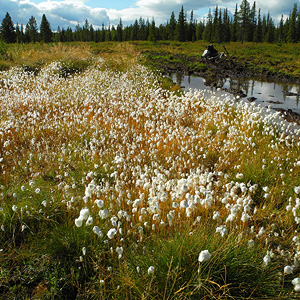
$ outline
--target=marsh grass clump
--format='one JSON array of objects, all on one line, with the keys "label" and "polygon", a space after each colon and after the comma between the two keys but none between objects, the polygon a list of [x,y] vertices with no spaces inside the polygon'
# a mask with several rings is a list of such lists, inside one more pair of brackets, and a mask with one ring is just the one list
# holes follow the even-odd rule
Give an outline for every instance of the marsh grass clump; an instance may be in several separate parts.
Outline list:
[{"label": "marsh grass clump", "polygon": [[91,60],[69,59],[60,62],[60,68],[59,75],[64,78],[65,78],[74,74],[83,72],[87,67],[91,65]]},{"label": "marsh grass clump", "polygon": [[[0,292],[8,297],[28,298],[33,297],[66,299],[68,293],[75,299],[89,298],[139,299],[143,298],[178,299],[233,299],[291,297],[298,291],[297,279],[291,283],[299,274],[300,181],[297,175],[300,167],[299,131],[283,120],[280,115],[253,105],[232,100],[224,95],[203,95],[201,91],[178,92],[169,82],[135,61],[135,48],[124,44],[118,51],[127,49],[128,56],[97,58],[80,57],[64,61],[69,69],[76,70],[71,76],[61,76],[61,60],[42,65],[37,75],[17,67],[1,73],[0,103],[0,180],[1,274],[3,281]],[[15,273],[13,266],[18,266],[19,271]],[[33,277],[32,269],[39,270]]]}]

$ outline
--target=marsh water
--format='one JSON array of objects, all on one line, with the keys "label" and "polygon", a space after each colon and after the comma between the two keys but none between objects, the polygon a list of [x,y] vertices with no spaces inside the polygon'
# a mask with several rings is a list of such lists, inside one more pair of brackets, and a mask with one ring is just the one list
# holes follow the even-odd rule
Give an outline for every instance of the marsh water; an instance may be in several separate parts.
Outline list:
[{"label": "marsh water", "polygon": [[264,107],[270,107],[274,109],[282,109],[286,110],[290,109],[300,115],[300,86],[286,83],[276,83],[264,81],[260,81],[253,79],[244,79],[246,78],[232,79],[228,78],[224,79],[211,79],[193,76],[188,76],[180,74],[173,74],[172,78],[174,82],[186,90],[193,89],[200,89],[200,90],[224,94],[224,91],[235,91],[242,92],[245,100],[257,103]]}]

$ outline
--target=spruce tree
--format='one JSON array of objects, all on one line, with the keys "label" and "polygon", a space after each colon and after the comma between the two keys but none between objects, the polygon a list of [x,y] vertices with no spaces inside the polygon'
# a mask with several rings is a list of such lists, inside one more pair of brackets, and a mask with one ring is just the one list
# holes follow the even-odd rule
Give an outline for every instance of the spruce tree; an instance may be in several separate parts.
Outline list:
[{"label": "spruce tree", "polygon": [[257,25],[255,29],[253,40],[254,42],[258,42],[259,43],[263,42],[263,31],[262,26],[261,13],[259,8],[258,12]]},{"label": "spruce tree", "polygon": [[194,19],[193,11],[191,11],[190,17],[190,21],[188,25],[188,35],[187,39],[190,41],[195,41],[196,39],[196,25]]},{"label": "spruce tree", "polygon": [[132,25],[131,36],[131,40],[133,41],[138,40],[138,36],[139,28],[138,20],[136,19],[133,26]]},{"label": "spruce tree", "polygon": [[86,19],[82,29],[82,41],[89,41],[91,40],[90,35],[90,26],[88,20],[89,19]]},{"label": "spruce tree", "polygon": [[29,18],[29,21],[26,26],[25,33],[27,41],[28,42],[32,42],[34,43],[38,41],[38,35],[37,24],[36,20],[34,16],[31,16],[30,20]]},{"label": "spruce tree", "polygon": [[268,13],[267,18],[267,27],[265,39],[266,42],[273,43],[275,39],[275,28],[274,23],[270,15],[270,13]]},{"label": "spruce tree", "polygon": [[15,43],[16,41],[16,34],[14,26],[11,18],[8,12],[7,12],[3,20],[2,21],[0,28],[0,32],[1,38],[5,43]]},{"label": "spruce tree", "polygon": [[296,41],[299,42],[300,40],[300,10],[299,10],[297,15],[296,26]]},{"label": "spruce tree", "polygon": [[208,15],[207,19],[208,18],[203,34],[203,38],[207,41],[211,42],[212,41],[213,33],[213,23],[212,19],[211,10],[209,9]]},{"label": "spruce tree", "polygon": [[277,31],[276,38],[278,42],[284,42],[285,40],[284,27],[283,16],[282,14],[281,19],[279,25],[277,29]]},{"label": "spruce tree", "polygon": [[18,23],[17,22],[16,31],[16,42],[18,43],[22,43],[22,34]]},{"label": "spruce tree", "polygon": [[123,27],[122,20],[121,18],[117,27],[117,40],[119,41],[123,41]]},{"label": "spruce tree", "polygon": [[40,37],[42,42],[47,43],[51,42],[52,40],[52,33],[51,29],[50,24],[47,19],[45,15],[46,14],[43,14],[40,26]]},{"label": "spruce tree", "polygon": [[155,42],[156,40],[156,28],[154,19],[153,19],[151,24],[148,37],[148,41],[152,41]]},{"label": "spruce tree", "polygon": [[233,22],[231,28],[231,41],[236,42],[238,39],[238,14],[237,3],[236,6],[234,16]]},{"label": "spruce tree", "polygon": [[176,30],[176,36],[178,41],[182,42],[186,41],[187,34],[186,33],[186,18],[183,7],[182,5],[181,11],[180,11],[177,23]]},{"label": "spruce tree", "polygon": [[294,7],[292,13],[290,17],[288,32],[288,36],[287,38],[289,43],[295,43],[297,39],[296,23],[297,13],[297,5],[295,2]]},{"label": "spruce tree", "polygon": [[214,14],[212,30],[212,41],[215,42],[220,42],[220,31],[221,27],[219,23],[219,11],[218,6],[216,6]]},{"label": "spruce tree", "polygon": [[242,0],[242,2],[240,6],[239,16],[240,30],[240,40],[242,43],[246,40],[248,40],[250,28],[250,6],[248,1],[246,0]]},{"label": "spruce tree", "polygon": [[168,28],[169,29],[168,32],[168,39],[170,40],[174,40],[175,38],[176,22],[174,11],[171,14],[171,15]]},{"label": "spruce tree", "polygon": [[248,41],[253,41],[254,37],[254,34],[256,26],[257,21],[256,18],[256,2],[254,1],[253,5],[250,12],[249,19],[249,25],[248,38],[247,36]]},{"label": "spruce tree", "polygon": [[231,37],[230,30],[230,20],[228,14],[228,9],[226,8],[224,12],[223,19],[223,23],[222,28],[223,28],[222,32],[223,36],[223,41],[225,42],[229,42]]}]

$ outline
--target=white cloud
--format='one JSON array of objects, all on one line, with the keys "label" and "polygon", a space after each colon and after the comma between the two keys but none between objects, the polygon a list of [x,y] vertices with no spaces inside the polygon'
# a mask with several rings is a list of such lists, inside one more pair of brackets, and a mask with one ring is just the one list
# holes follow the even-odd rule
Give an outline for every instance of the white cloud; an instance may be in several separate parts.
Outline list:
[{"label": "white cloud", "polygon": [[[101,26],[103,22],[106,26],[109,23],[117,25],[121,18],[124,25],[132,24],[135,20],[141,17],[151,20],[155,19],[156,24],[164,23],[170,19],[171,12],[174,11],[176,19],[182,6],[189,13],[192,9],[196,16],[203,17],[198,13],[202,13],[212,7],[212,9],[217,5],[221,8],[227,7],[233,13],[236,3],[240,6],[241,0],[236,1],[232,0],[136,0],[135,5],[124,9],[119,9],[93,8],[88,6],[88,1],[84,0],[63,0],[59,1],[45,0],[36,5],[32,0],[1,0],[0,17],[4,18],[6,11],[10,14],[14,23],[26,24],[32,15],[36,18],[38,24],[40,24],[42,14],[46,14],[53,30],[56,30],[57,26],[65,28],[69,26],[74,27],[74,24],[83,24],[86,19],[92,24],[96,26]],[[262,9],[262,15],[269,12],[275,21],[281,14],[288,15],[292,10],[295,2],[299,4],[299,0],[256,0],[256,7]],[[248,0],[252,7],[254,0]]]},{"label": "white cloud", "polygon": [[[287,16],[293,10],[294,4],[295,2],[298,6],[298,9],[300,9],[300,1],[298,0],[256,0],[256,6],[257,10],[260,8],[263,16],[263,14],[267,15],[269,11],[273,20],[277,20],[280,19],[281,15]],[[248,0],[251,5],[253,4],[254,0]]]}]

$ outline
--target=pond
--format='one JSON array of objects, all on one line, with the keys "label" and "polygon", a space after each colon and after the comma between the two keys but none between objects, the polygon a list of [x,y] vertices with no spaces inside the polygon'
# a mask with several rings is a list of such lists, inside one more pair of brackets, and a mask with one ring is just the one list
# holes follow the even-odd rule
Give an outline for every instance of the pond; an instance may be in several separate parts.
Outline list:
[{"label": "pond", "polygon": [[300,86],[286,83],[275,83],[264,81],[260,81],[252,79],[241,78],[237,79],[232,79],[228,78],[224,79],[214,79],[192,76],[188,76],[180,74],[172,74],[172,79],[175,83],[186,90],[193,89],[200,89],[200,90],[224,94],[225,91],[232,91],[239,92],[239,94],[244,94],[242,98],[248,101],[257,103],[264,107],[270,107],[274,109],[282,109],[286,110],[290,109],[294,112],[300,114]]}]

